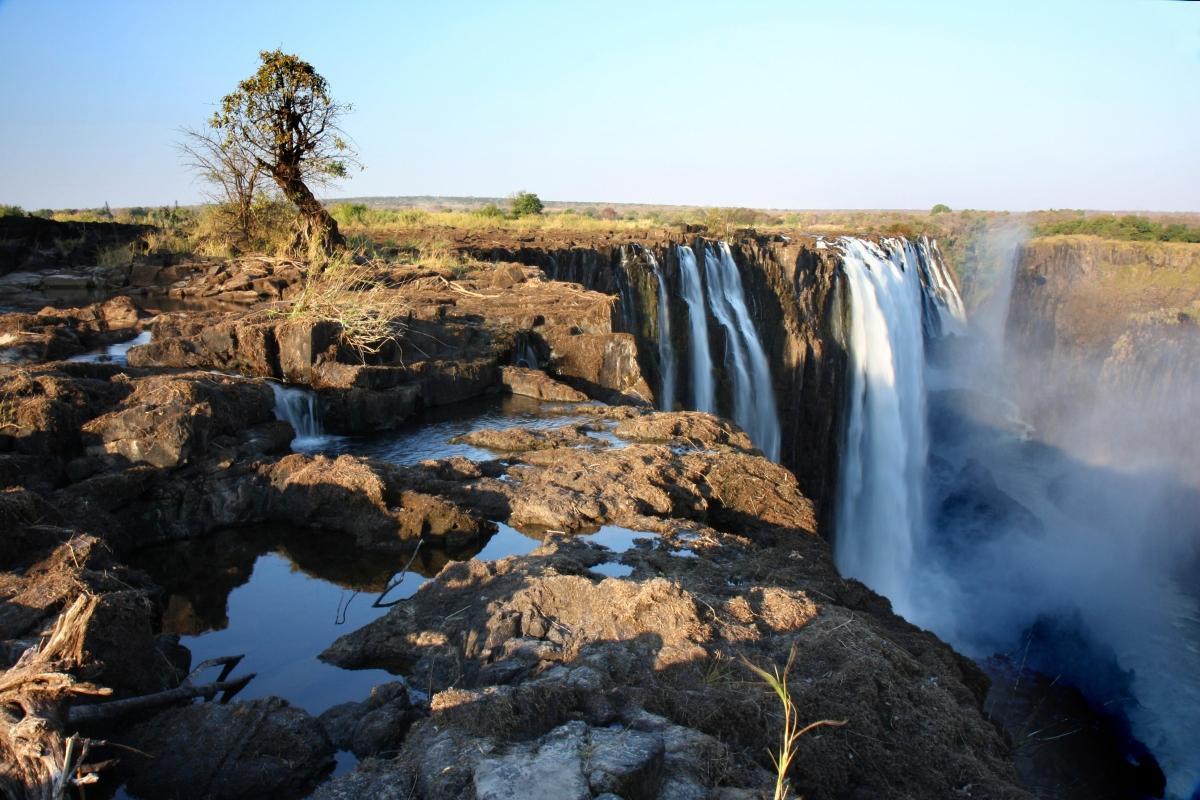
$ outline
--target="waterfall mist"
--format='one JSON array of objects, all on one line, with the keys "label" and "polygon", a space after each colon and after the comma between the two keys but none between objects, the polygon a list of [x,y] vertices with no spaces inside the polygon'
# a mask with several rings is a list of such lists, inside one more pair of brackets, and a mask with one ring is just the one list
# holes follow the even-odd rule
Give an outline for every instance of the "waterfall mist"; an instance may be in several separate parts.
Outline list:
[{"label": "waterfall mist", "polygon": [[[849,309],[846,337],[851,371],[849,411],[839,500],[836,556],[839,567],[889,597],[900,614],[932,630],[975,659],[1010,653],[1014,662],[1081,690],[1097,714],[1115,719],[1152,753],[1167,779],[1167,797],[1193,798],[1200,789],[1200,482],[1180,466],[1196,456],[1192,444],[1199,383],[1193,326],[1160,334],[1142,356],[1117,379],[1111,362],[1084,365],[1101,378],[1092,394],[1065,396],[1066,384],[1033,353],[1005,347],[1004,334],[1021,235],[1019,227],[997,229],[991,293],[976,306],[970,327],[930,323],[931,294],[953,292],[931,272],[918,281],[901,266],[896,245],[842,240]],[[1069,402],[1069,414],[1035,430],[1021,412],[1049,398]],[[1131,740],[1127,757],[1146,759]],[[1154,793],[1153,776],[1142,789]]]}]

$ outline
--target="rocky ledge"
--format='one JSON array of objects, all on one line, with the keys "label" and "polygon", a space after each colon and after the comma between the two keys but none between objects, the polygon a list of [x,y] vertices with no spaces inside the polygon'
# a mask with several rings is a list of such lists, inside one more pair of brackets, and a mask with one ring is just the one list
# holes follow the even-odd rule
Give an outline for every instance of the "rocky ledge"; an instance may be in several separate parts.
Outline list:
[{"label": "rocky ledge", "polygon": [[[78,732],[91,743],[85,757],[138,796],[213,797],[614,798],[758,798],[772,793],[772,758],[784,724],[779,700],[750,668],[786,669],[795,721],[819,724],[800,738],[791,789],[808,798],[1026,798],[1011,764],[1010,743],[980,711],[988,680],[970,661],[893,614],[886,600],[836,573],[813,506],[792,472],[763,458],[740,429],[710,414],[649,411],[632,335],[612,332],[612,302],[604,294],[548,280],[535,268],[502,264],[478,268],[464,281],[405,267],[388,278],[409,297],[411,314],[404,338],[390,351],[355,360],[336,326],[274,314],[269,306],[199,315],[180,311],[146,318],[120,304],[56,313],[47,341],[152,331],[152,343],[129,350],[128,363],[45,362],[59,351],[31,348],[0,375],[0,795],[39,798],[63,770],[67,737]],[[313,715],[284,698],[235,699],[254,676],[239,674],[236,658],[195,666],[176,635],[162,634],[163,594],[148,575],[127,565],[148,545],[182,540],[230,542],[261,522],[310,529],[326,550],[359,560],[438,549],[427,583],[383,616],[330,642],[320,658],[342,669],[384,669],[396,677],[360,699]],[[542,401],[538,425],[475,429],[461,440],[496,457],[442,458],[404,465],[362,456],[290,453],[294,430],[276,418],[273,380],[313,386],[322,410],[349,432],[394,426],[421,409],[487,393],[514,392]],[[491,560],[469,558],[503,524],[538,540],[529,551]],[[338,749],[360,758],[355,767],[329,778]],[[183,282],[196,289],[228,277],[199,270]]]}]

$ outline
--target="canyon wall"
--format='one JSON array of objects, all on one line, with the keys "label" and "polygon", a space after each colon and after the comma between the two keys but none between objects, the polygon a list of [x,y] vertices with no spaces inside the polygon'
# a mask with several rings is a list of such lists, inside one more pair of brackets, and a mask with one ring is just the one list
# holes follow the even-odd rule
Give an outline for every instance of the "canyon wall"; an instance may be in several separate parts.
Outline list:
[{"label": "canyon wall", "polygon": [[1193,417],[1200,400],[1200,245],[1174,243],[1114,241],[1082,236],[1033,238],[1020,249],[1007,325],[1008,359],[1016,362],[1022,408],[1047,439],[1092,462],[1126,462],[1160,458],[1200,483],[1200,439]]},{"label": "canyon wall", "polygon": [[[747,234],[729,240],[729,247],[740,274],[747,307],[770,365],[782,443],[780,461],[795,473],[804,492],[816,501],[823,524],[827,521],[835,490],[845,391],[845,354],[840,341],[842,302],[838,293],[840,256],[815,238]],[[618,296],[612,310],[613,328],[636,336],[642,372],[656,389],[662,386],[662,367],[659,356],[658,281],[654,269],[660,270],[667,293],[672,348],[678,368],[674,394],[686,408],[693,390],[687,364],[689,349],[688,313],[681,281],[679,247],[690,247],[697,255],[717,242],[694,233],[670,236],[659,234],[634,243],[603,238],[582,243],[532,239],[517,246],[474,247],[472,255],[489,260],[513,261],[541,268],[550,279],[580,283],[586,288]],[[706,324],[716,377],[717,408],[730,416],[731,380],[724,366],[728,336],[711,316]]]}]

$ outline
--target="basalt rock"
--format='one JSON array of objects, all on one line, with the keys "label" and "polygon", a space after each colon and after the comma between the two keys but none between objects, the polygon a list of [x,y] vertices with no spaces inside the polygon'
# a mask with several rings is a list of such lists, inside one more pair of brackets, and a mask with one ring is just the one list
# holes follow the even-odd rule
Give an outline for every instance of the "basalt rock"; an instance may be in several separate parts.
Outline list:
[{"label": "basalt rock", "polygon": [[236,435],[244,429],[273,420],[274,395],[263,384],[210,375],[185,374],[147,377],[136,381],[133,390],[117,410],[87,422],[81,429],[90,454],[118,456],[134,464],[143,463],[162,468],[178,466],[205,454],[219,437]]},{"label": "basalt rock", "polygon": [[[794,646],[793,693],[801,720],[849,720],[846,729],[814,730],[801,744],[805,768],[794,787],[808,797],[870,796],[951,797],[967,782],[979,797],[1027,798],[1017,785],[1004,741],[978,710],[988,683],[979,670],[933,637],[892,615],[887,603],[860,584],[840,578],[816,529],[814,510],[788,471],[742,449],[713,442],[737,431],[712,424],[704,441],[682,447],[642,444],[594,452],[576,448],[529,451],[509,460],[507,481],[433,464],[408,469],[435,473],[459,503],[485,491],[506,494],[510,524],[532,523],[578,534],[553,533],[529,556],[453,564],[386,616],[336,641],[321,658],[347,668],[381,668],[420,677],[434,690],[430,719],[416,723],[402,745],[399,761],[423,798],[490,797],[506,783],[528,793],[552,786],[563,796],[647,790],[654,796],[707,796],[716,791],[759,793],[771,783],[764,753],[772,744],[770,694],[748,690],[741,656],[762,665],[782,664]],[[597,547],[587,536],[598,525],[617,524],[634,532],[635,544],[623,552]],[[630,747],[607,751],[613,725],[630,733]],[[664,416],[653,427],[674,431]]]},{"label": "basalt rock", "polygon": [[486,428],[452,439],[451,442],[468,444],[500,452],[527,452],[535,450],[545,450],[563,447],[599,447],[608,446],[608,442],[588,436],[588,426],[569,426],[545,429],[533,429],[518,426],[504,429]]},{"label": "basalt rock", "polygon": [[377,685],[365,701],[359,703],[351,702],[332,707],[320,715],[319,719],[336,747],[353,752],[359,758],[397,753],[410,726],[423,715],[409,701],[407,688],[400,681]]},{"label": "basalt rock", "polygon": [[23,313],[0,314],[0,352],[9,361],[41,362],[62,359],[90,350],[131,339],[136,335],[139,324],[139,311],[127,297],[117,297],[104,302],[80,308],[45,308],[35,314]]},{"label": "basalt rock", "polygon": [[520,367],[508,366],[502,369],[501,383],[513,394],[525,396],[544,401],[561,402],[586,402],[589,398],[586,394],[551,378],[544,371]]},{"label": "basalt rock", "polygon": [[137,795],[185,798],[293,798],[306,795],[334,765],[334,748],[318,721],[280,698],[267,698],[229,704],[206,703],[170,709],[130,728],[123,740],[133,751],[121,759],[130,790]]}]

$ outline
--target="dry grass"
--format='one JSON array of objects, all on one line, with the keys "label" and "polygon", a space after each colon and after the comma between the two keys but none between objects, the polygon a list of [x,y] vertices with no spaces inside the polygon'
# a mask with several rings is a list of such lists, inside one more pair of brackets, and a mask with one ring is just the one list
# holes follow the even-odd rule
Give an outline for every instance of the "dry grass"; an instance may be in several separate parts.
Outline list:
[{"label": "dry grass", "polygon": [[336,322],[341,326],[343,340],[362,355],[377,354],[391,344],[399,344],[406,327],[404,320],[411,308],[402,293],[390,287],[379,276],[379,267],[373,262],[362,263],[349,256],[342,256],[324,264],[311,266],[301,293],[294,300],[288,314],[291,319],[310,319]]}]

